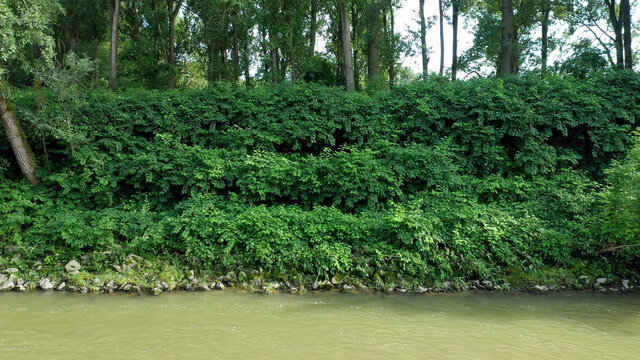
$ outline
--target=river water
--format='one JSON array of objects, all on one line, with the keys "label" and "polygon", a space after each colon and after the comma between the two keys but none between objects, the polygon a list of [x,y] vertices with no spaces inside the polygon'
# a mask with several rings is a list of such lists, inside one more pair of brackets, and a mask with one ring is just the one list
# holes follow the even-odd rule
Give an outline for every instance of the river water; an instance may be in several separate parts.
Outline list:
[{"label": "river water", "polygon": [[335,359],[640,359],[640,295],[616,295],[577,293],[534,295],[526,294],[465,294],[413,296],[403,295],[314,293],[302,295],[274,294],[267,296],[228,291],[193,293],[182,292],[156,297],[118,294],[86,295],[55,293],[0,293],[0,359]]}]

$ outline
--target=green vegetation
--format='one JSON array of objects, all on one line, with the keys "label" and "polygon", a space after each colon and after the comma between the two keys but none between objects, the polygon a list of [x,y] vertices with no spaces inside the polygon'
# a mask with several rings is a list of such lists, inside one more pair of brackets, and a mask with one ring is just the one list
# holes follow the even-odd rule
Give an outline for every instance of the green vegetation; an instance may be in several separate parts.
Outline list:
[{"label": "green vegetation", "polygon": [[[19,179],[19,170],[10,161],[0,161],[0,242],[22,254],[18,264],[26,270],[38,259],[52,272],[61,270],[66,261],[89,254],[91,259],[83,271],[102,273],[131,253],[170,264],[219,274],[238,269],[262,269],[264,278],[278,280],[298,275],[322,279],[336,276],[355,282],[378,285],[403,279],[419,284],[478,279],[509,280],[513,282],[552,278],[569,283],[581,275],[637,277],[640,257],[640,139],[632,134],[640,118],[640,77],[627,71],[601,73],[586,80],[555,77],[512,77],[453,82],[438,77],[370,95],[310,84],[293,86],[288,84],[251,89],[222,84],[205,90],[173,91],[128,90],[117,93],[96,90],[70,105],[68,90],[15,91],[14,102],[39,160],[40,185],[34,188]],[[73,119],[70,127],[37,127],[42,119]],[[0,143],[0,159],[12,159],[8,144]],[[10,256],[0,256],[0,268],[8,266]]]}]

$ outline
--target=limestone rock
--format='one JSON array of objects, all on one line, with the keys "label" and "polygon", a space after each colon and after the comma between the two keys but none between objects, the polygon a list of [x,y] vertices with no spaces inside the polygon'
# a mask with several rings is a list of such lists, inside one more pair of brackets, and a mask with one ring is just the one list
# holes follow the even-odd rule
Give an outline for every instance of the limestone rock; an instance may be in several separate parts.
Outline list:
[{"label": "limestone rock", "polygon": [[75,260],[70,260],[65,266],[66,272],[72,275],[77,275],[79,272],[81,268],[80,264]]},{"label": "limestone rock", "polygon": [[44,278],[40,280],[39,285],[39,286],[41,289],[46,291],[51,290],[55,287],[54,283],[48,278]]}]

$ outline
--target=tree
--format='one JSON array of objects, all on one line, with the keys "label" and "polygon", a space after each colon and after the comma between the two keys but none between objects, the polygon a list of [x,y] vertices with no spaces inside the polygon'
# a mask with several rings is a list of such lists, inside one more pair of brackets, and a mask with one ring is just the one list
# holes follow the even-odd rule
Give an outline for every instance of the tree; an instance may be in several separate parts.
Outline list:
[{"label": "tree", "polygon": [[444,53],[445,49],[444,44],[444,38],[443,21],[444,17],[443,0],[438,0],[439,12],[439,23],[440,45],[440,56],[439,75],[443,77],[444,67]]},{"label": "tree", "polygon": [[[40,183],[36,173],[36,162],[14,108],[9,98],[9,86],[6,80],[8,63],[15,63],[26,72],[32,72],[37,61],[41,67],[51,66],[54,55],[54,43],[50,28],[50,23],[62,9],[57,1],[51,0],[33,0],[28,3],[21,1],[0,1],[0,114],[4,128],[22,174],[33,185]],[[35,51],[38,56],[29,56]]]},{"label": "tree", "polygon": [[452,76],[451,74],[452,80],[456,80],[457,75],[458,63],[458,53],[457,49],[458,41],[458,19],[460,10],[461,0],[452,0],[452,35],[453,38],[452,43],[452,64],[451,68]]},{"label": "tree", "polygon": [[168,86],[170,90],[176,87],[176,76],[177,70],[176,66],[175,45],[175,25],[176,19],[180,11],[182,4],[184,0],[178,0],[174,5],[174,0],[167,0],[167,7],[169,14],[169,26],[168,43],[167,62],[169,65]]},{"label": "tree", "polygon": [[121,0],[110,0],[111,26],[110,60],[109,83],[109,88],[113,91],[115,91],[117,87],[117,69],[118,53],[119,19],[121,4]]},{"label": "tree", "polygon": [[514,64],[513,51],[515,35],[514,34],[514,29],[513,0],[501,0],[501,8],[502,14],[501,18],[502,28],[502,39],[499,63],[497,74],[501,76],[509,74],[513,74],[516,72]]},{"label": "tree", "polygon": [[421,48],[422,68],[422,72],[425,78],[428,74],[428,68],[429,56],[427,47],[426,42],[426,24],[424,12],[424,0],[419,0],[419,6],[420,28],[420,38]]},{"label": "tree", "polygon": [[346,84],[346,91],[353,91],[355,87],[353,64],[351,40],[349,19],[346,9],[345,0],[338,0],[338,8],[340,19],[340,28],[342,36],[342,41],[344,57]]}]

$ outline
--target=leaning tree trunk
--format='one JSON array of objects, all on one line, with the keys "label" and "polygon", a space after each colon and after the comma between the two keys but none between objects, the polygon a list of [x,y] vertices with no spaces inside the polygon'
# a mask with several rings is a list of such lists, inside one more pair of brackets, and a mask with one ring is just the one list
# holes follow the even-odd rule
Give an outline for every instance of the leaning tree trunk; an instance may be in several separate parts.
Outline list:
[{"label": "leaning tree trunk", "polygon": [[621,69],[624,68],[624,57],[623,55],[624,51],[622,29],[622,22],[616,13],[617,5],[615,0],[605,0],[609,11],[609,19],[615,34],[614,43],[616,51],[616,63],[617,67]]},{"label": "leaning tree trunk", "polygon": [[16,158],[16,160],[23,175],[32,185],[36,185],[40,182],[36,174],[36,163],[31,149],[26,139],[26,137],[18,120],[17,115],[12,105],[8,99],[0,98],[0,117],[2,117],[3,126],[7,135],[8,139]]},{"label": "leaning tree trunk", "polygon": [[513,5],[512,0],[502,0],[501,10],[502,12],[502,40],[499,63],[497,74],[500,76],[511,74],[512,70],[514,34],[513,15]]},{"label": "leaning tree trunk", "polygon": [[422,73],[425,78],[428,74],[428,69],[429,55],[427,50],[426,39],[426,23],[424,13],[424,4],[425,0],[419,0],[419,7],[420,29],[421,55],[422,61]]},{"label": "leaning tree trunk", "polygon": [[111,0],[110,2],[112,18],[111,19],[111,34],[110,57],[109,87],[114,92],[117,88],[117,71],[118,49],[118,33],[119,35],[118,23],[121,5],[119,0]]},{"label": "leaning tree trunk", "polygon": [[345,66],[346,86],[346,91],[353,91],[355,87],[352,48],[351,43],[350,26],[345,4],[345,0],[338,0],[338,8],[340,16],[341,31]]}]

